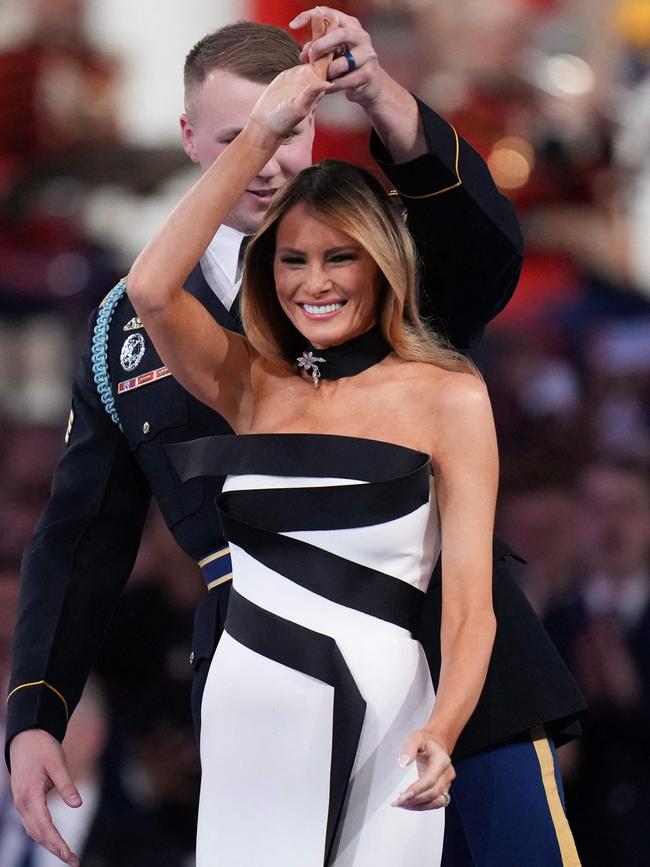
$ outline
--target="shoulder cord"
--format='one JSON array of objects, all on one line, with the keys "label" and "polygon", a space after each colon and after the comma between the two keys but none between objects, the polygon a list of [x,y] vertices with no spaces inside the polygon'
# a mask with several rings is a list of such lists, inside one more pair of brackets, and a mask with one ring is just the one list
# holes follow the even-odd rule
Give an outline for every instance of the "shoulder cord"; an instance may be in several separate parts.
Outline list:
[{"label": "shoulder cord", "polygon": [[124,295],[127,287],[126,281],[123,277],[105,298],[100,307],[93,333],[91,362],[93,375],[97,390],[103,405],[111,420],[121,428],[120,420],[115,405],[108,368],[107,351],[110,324],[116,307],[118,303]]}]

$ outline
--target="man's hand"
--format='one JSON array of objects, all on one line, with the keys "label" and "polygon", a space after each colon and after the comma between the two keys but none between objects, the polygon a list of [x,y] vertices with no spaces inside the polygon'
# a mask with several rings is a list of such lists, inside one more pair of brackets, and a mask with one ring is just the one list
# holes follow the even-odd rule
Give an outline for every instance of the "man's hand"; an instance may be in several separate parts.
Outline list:
[{"label": "man's hand", "polygon": [[[289,25],[293,29],[300,29],[313,22],[320,15],[324,17],[326,24],[326,33],[319,38],[313,38],[304,45],[301,55],[301,61],[313,63],[330,54],[334,56],[328,67],[327,76],[332,83],[331,93],[344,91],[350,101],[365,104],[372,102],[380,96],[385,74],[380,67],[370,36],[363,28],[358,19],[328,7],[317,7],[299,14]],[[354,70],[345,54],[347,51],[353,57]]]},{"label": "man's hand", "polygon": [[331,84],[328,93],[344,92],[348,100],[361,106],[395,162],[406,162],[427,153],[428,147],[421,123],[417,104],[413,96],[386,73],[380,65],[370,36],[363,28],[358,19],[329,7],[321,6],[302,12],[290,22],[289,27],[296,30],[311,24],[314,31],[314,22],[324,16],[326,31],[323,36],[311,39],[304,45],[301,55],[302,63],[317,64],[329,55],[334,55],[327,69],[327,77]]},{"label": "man's hand", "polygon": [[69,848],[54,825],[47,804],[47,794],[54,788],[69,807],[81,807],[81,798],[68,773],[64,752],[59,742],[47,732],[37,729],[22,732],[15,736],[10,744],[11,780],[14,801],[26,831],[32,839],[71,867],[79,867],[79,859]]}]

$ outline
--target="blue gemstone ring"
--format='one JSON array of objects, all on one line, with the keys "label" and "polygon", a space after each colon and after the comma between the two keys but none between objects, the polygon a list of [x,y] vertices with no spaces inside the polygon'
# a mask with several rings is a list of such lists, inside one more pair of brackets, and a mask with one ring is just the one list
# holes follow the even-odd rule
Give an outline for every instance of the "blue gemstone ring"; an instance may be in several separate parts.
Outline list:
[{"label": "blue gemstone ring", "polygon": [[347,60],[348,66],[348,72],[353,72],[356,68],[356,62],[353,55],[350,51],[346,51],[342,56]]}]

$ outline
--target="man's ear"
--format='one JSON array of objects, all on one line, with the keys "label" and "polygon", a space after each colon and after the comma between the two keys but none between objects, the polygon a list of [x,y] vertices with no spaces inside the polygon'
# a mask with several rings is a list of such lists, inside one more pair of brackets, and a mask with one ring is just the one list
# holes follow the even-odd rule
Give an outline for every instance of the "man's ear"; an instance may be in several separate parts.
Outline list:
[{"label": "man's ear", "polygon": [[185,113],[181,114],[179,119],[182,139],[183,148],[188,157],[195,163],[199,162],[195,144],[195,136],[193,126]]}]

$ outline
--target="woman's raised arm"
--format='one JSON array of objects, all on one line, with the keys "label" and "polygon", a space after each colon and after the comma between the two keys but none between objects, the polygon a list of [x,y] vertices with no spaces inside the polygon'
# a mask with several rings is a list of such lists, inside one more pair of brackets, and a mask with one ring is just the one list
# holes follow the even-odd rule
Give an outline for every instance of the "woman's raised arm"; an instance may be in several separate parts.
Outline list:
[{"label": "woman's raised arm", "polygon": [[246,415],[246,395],[249,389],[250,351],[244,338],[219,326],[201,304],[182,287],[223,221],[254,178],[273,155],[285,136],[311,112],[329,86],[315,66],[307,64],[284,71],[274,79],[259,99],[246,126],[185,196],[136,260],[127,278],[128,295],[164,362],[184,387],[223,414],[237,430]]}]

